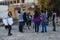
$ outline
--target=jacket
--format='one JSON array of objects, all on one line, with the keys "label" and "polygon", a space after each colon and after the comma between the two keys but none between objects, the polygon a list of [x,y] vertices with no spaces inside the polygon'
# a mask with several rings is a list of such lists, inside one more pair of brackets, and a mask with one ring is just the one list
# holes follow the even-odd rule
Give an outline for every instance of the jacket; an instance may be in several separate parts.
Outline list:
[{"label": "jacket", "polygon": [[34,23],[35,22],[39,22],[40,20],[40,16],[37,16],[39,17],[33,18]]},{"label": "jacket", "polygon": [[8,17],[3,19],[3,24],[6,25],[12,25],[13,23],[13,18],[12,17]]}]

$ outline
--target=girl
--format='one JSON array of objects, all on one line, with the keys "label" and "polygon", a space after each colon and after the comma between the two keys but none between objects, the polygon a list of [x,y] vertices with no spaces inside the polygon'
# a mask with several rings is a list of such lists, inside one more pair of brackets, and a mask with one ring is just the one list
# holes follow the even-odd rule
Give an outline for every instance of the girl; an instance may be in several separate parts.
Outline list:
[{"label": "girl", "polygon": [[35,13],[33,19],[34,24],[35,28],[34,26],[35,29],[35,32],[39,32],[39,28],[40,16],[38,12],[38,11],[35,10]]},{"label": "girl", "polygon": [[27,23],[28,29],[30,29],[29,26],[31,26],[32,16],[30,13],[30,11],[27,15]]},{"label": "girl", "polygon": [[46,24],[47,20],[46,19],[46,15],[44,11],[41,11],[41,19],[42,31],[40,32],[44,33],[42,32],[47,32]]},{"label": "girl", "polygon": [[3,19],[4,26],[5,25],[7,25],[8,29],[8,36],[11,36],[12,35],[11,31],[13,22],[12,13],[9,11],[7,18]]},{"label": "girl", "polygon": [[23,17],[23,13],[19,11],[18,10],[18,15],[19,27],[19,32],[23,32],[23,21],[24,23]]}]

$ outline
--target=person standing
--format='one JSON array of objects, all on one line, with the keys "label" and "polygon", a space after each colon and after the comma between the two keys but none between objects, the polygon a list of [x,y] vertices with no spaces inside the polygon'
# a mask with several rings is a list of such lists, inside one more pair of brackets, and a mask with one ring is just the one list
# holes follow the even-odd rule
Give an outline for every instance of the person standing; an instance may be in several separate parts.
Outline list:
[{"label": "person standing", "polygon": [[19,32],[23,32],[23,21],[24,23],[23,17],[23,13],[19,11],[18,10],[18,15],[19,27]]},{"label": "person standing", "polygon": [[37,10],[35,10],[35,13],[33,19],[34,24],[35,28],[34,26],[35,29],[35,32],[39,32],[39,28],[40,16]]},{"label": "person standing", "polygon": [[47,9],[46,11],[46,17],[47,21],[46,25],[48,25],[49,18],[49,14]]},{"label": "person standing", "polygon": [[27,25],[29,30],[30,28],[29,27],[31,26],[32,16],[30,13],[30,11],[27,15]]},{"label": "person standing", "polygon": [[45,12],[42,10],[41,13],[41,19],[42,31],[40,32],[44,33],[42,32],[47,32],[46,23],[47,21]]},{"label": "person standing", "polygon": [[11,36],[12,35],[11,30],[12,30],[12,26],[13,22],[12,13],[9,11],[7,18],[3,19],[3,24],[6,25],[7,25],[8,32],[8,36]]},{"label": "person standing", "polygon": [[52,15],[52,19],[53,27],[53,31],[56,31],[56,12],[57,11],[53,10]]},{"label": "person standing", "polygon": [[24,19],[23,25],[25,25],[27,20],[26,15],[25,9],[24,8],[22,12],[23,14],[23,21]]}]

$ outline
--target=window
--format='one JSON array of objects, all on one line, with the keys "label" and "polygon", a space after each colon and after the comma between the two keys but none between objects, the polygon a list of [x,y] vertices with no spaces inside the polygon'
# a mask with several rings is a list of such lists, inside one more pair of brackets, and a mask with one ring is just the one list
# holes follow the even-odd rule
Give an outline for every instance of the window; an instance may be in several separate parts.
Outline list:
[{"label": "window", "polygon": [[21,0],[17,0],[17,3],[21,2],[19,1]]},{"label": "window", "polygon": [[23,4],[25,0],[22,0],[22,2]]},{"label": "window", "polygon": [[9,2],[12,4],[12,1]]},{"label": "window", "polygon": [[8,2],[3,3],[6,5],[8,5]]},{"label": "window", "polygon": [[16,1],[13,2],[16,3]]}]

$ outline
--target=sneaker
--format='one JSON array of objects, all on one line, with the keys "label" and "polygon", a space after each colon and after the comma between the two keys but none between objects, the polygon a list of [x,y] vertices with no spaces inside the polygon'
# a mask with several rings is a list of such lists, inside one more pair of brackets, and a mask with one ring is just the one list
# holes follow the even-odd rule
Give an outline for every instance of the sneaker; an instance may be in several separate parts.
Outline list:
[{"label": "sneaker", "polygon": [[44,31],[41,31],[41,33],[44,33]]},{"label": "sneaker", "polygon": [[57,30],[52,30],[55,31]]},{"label": "sneaker", "polygon": [[10,36],[13,34],[11,33],[9,34],[7,35]]},{"label": "sneaker", "polygon": [[46,30],[45,32],[47,32]]}]

